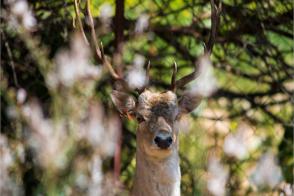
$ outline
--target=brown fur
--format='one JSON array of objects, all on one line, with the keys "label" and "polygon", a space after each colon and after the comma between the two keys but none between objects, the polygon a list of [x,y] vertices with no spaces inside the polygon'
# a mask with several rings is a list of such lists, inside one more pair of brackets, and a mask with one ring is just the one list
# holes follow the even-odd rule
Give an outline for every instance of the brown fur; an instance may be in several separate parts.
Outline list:
[{"label": "brown fur", "polygon": [[[139,97],[136,105],[131,103],[135,103],[134,99],[125,93],[114,91],[112,94],[112,98],[120,112],[130,112],[144,119],[144,120],[138,124],[137,133],[136,167],[135,176],[132,194],[134,196],[180,196],[180,183],[181,177],[179,164],[178,147],[178,135],[177,120],[182,113],[187,113],[194,109],[198,103],[195,99],[187,94],[182,97],[178,103],[177,97],[173,92],[169,91],[161,93],[145,90]],[[161,149],[155,144],[154,139],[157,135],[163,133],[173,138],[173,141],[170,147],[166,149]]]},{"label": "brown fur", "polygon": [[[178,135],[178,131],[174,125],[175,120],[178,113],[177,103],[177,99],[175,94],[169,91],[164,93],[155,93],[150,91],[146,91],[140,95],[138,101],[137,112],[144,117],[145,121],[139,124],[137,132],[137,144],[136,159],[137,163],[135,175],[133,191],[132,195],[141,196],[148,195],[161,196],[180,195],[180,177],[181,179],[178,154],[177,152],[178,148],[178,143],[177,139]],[[158,131],[163,129],[167,130],[172,136],[174,142],[170,148],[166,150],[159,149],[153,141]]]}]

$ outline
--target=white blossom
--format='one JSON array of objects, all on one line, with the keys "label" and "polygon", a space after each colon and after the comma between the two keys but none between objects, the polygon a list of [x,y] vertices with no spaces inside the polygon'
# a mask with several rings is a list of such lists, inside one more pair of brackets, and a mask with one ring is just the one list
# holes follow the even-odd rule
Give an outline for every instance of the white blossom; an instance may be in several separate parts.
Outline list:
[{"label": "white blossom", "polygon": [[231,133],[227,135],[224,141],[224,147],[223,145],[224,151],[225,153],[230,156],[235,157],[240,160],[244,159],[248,154],[250,150],[254,149],[259,145],[260,141],[260,139],[255,136],[253,130],[247,125],[243,123],[242,123],[237,127],[237,132],[233,134]]},{"label": "white blossom", "polygon": [[36,20],[33,15],[32,12],[26,12],[23,16],[22,22],[24,26],[25,29],[29,30],[33,29],[36,25],[37,21],[36,23]]},{"label": "white blossom", "polygon": [[107,121],[104,117],[104,114],[101,106],[97,103],[94,103],[90,106],[89,111],[89,115],[87,120],[82,125],[81,131],[80,132],[80,136],[81,138],[85,138],[93,147],[93,148],[98,150],[98,148],[101,155],[105,155],[109,156],[114,154],[114,150],[117,139],[118,130],[120,126],[119,124],[119,120],[112,116],[107,118]]},{"label": "white blossom", "polygon": [[80,81],[87,79],[94,79],[98,78],[101,72],[100,68],[89,63],[89,53],[90,53],[89,49],[80,35],[78,34],[74,36],[74,37],[71,43],[71,47],[69,51],[64,50],[59,52],[55,57],[56,67],[55,71],[49,74],[47,78],[48,82],[51,87],[56,88],[56,85],[60,83],[65,86],[68,87],[72,86],[75,82]]},{"label": "white blossom", "polygon": [[129,72],[127,74],[127,81],[130,87],[134,89],[136,88],[140,88],[144,86],[146,81],[146,74],[144,70],[140,67],[134,67],[133,69],[129,70]]},{"label": "white blossom", "polygon": [[147,80],[146,76],[146,72],[144,68],[145,59],[144,57],[140,55],[136,55],[134,59],[134,64],[131,69],[128,70],[126,78],[127,81],[129,86],[134,89],[137,88],[141,88],[146,84]]},{"label": "white blossom", "polygon": [[134,58],[133,62],[134,66],[139,67],[143,67],[145,62],[145,57],[141,55],[137,54],[134,56]]},{"label": "white blossom", "polygon": [[14,2],[10,2],[11,10],[11,14],[12,14],[10,18],[11,21],[10,22],[14,25],[23,25],[23,27],[27,30],[31,30],[35,27],[37,22],[36,21],[35,17],[34,17],[32,12],[29,8],[28,4],[26,0],[18,0]]},{"label": "white blossom", "polygon": [[197,78],[190,84],[190,90],[192,94],[199,95],[206,97],[210,96],[213,92],[214,93],[217,88],[217,81],[213,74],[213,68],[211,62],[206,54],[205,56],[201,57],[199,61],[198,62],[198,70],[197,74],[198,74]]},{"label": "white blossom", "polygon": [[104,3],[100,8],[100,17],[102,21],[105,25],[109,25],[110,23],[111,18],[113,13],[112,12],[112,8],[111,4],[107,3]]},{"label": "white blossom", "polygon": [[6,110],[6,113],[8,117],[9,118],[13,119],[18,117],[18,113],[15,106],[8,106]]},{"label": "white blossom", "polygon": [[102,168],[101,170],[102,162],[100,157],[96,155],[96,157],[95,155],[90,163],[90,176],[91,178],[89,186],[88,195],[91,196],[101,195],[102,193],[102,189],[101,184],[103,179]]},{"label": "white blossom", "polygon": [[27,96],[27,94],[25,90],[21,88],[21,90],[20,88],[17,92],[17,101],[19,104],[23,104]]},{"label": "white blossom", "polygon": [[265,152],[267,153],[263,154],[258,163],[250,179],[252,184],[260,188],[267,187],[273,188],[277,186],[281,181],[283,177],[282,176],[281,168],[279,166],[276,158],[272,152]]},{"label": "white blossom", "polygon": [[89,184],[89,180],[85,174],[81,173],[79,173],[76,178],[75,181],[76,185],[80,188],[78,189],[83,189],[87,188],[87,187]]},{"label": "white blossom", "polygon": [[64,143],[66,139],[66,135],[65,135],[62,123],[54,123],[49,119],[44,119],[42,110],[40,106],[36,101],[32,101],[22,107],[22,113],[29,125],[31,130],[29,132],[27,140],[30,145],[34,148],[39,162],[43,167],[47,167],[51,166],[61,168],[64,166],[65,161],[63,155]]},{"label": "white blossom", "polygon": [[279,196],[293,196],[294,192],[293,194],[293,183],[292,185],[288,183],[283,182],[281,185],[281,186],[278,187],[284,192],[279,194],[281,195]]},{"label": "white blossom", "polygon": [[137,33],[141,33],[145,31],[148,27],[149,23],[149,15],[145,14],[141,14],[137,20],[136,23],[135,28],[135,32]]},{"label": "white blossom", "polygon": [[108,116],[107,126],[107,130],[104,135],[104,142],[101,146],[102,152],[104,152],[104,154],[108,156],[112,156],[113,155],[115,150],[115,146],[118,142],[118,137],[120,129],[120,121],[118,117],[114,115],[109,117]]},{"label": "white blossom", "polygon": [[22,163],[26,162],[25,161],[25,150],[23,145],[22,144],[18,144],[20,145],[17,145],[16,153],[18,158],[19,158]]},{"label": "white blossom", "polygon": [[1,195],[21,195],[21,191],[19,186],[13,182],[12,178],[9,175],[9,169],[13,164],[13,159],[12,152],[8,144],[8,142],[7,137],[0,133],[0,180],[0,191]]},{"label": "white blossom", "polygon": [[211,194],[216,196],[220,196],[225,195],[226,191],[225,188],[226,182],[228,178],[228,169],[223,166],[218,159],[214,158],[213,158],[209,160],[208,171],[209,173],[209,177],[207,187]]},{"label": "white blossom", "polygon": [[7,169],[12,163],[13,159],[12,160],[11,152],[8,146],[8,142],[6,137],[4,135],[0,134],[0,156],[1,154],[0,158],[1,162],[0,160],[1,171],[2,169],[3,171]]},{"label": "white blossom", "polygon": [[103,115],[101,106],[98,104],[92,104],[89,109],[89,115],[87,121],[82,125],[83,127],[81,133],[81,137],[87,139],[91,145],[95,148],[96,148],[104,141],[103,134],[103,133],[105,130],[103,119]]},{"label": "white blossom", "polygon": [[247,154],[247,149],[243,139],[242,136],[238,135],[229,134],[226,138],[224,144],[224,152],[227,154],[231,156],[233,156],[239,159],[243,159]]},{"label": "white blossom", "polygon": [[11,9],[12,13],[14,13],[16,15],[24,15],[27,11],[29,9],[28,6],[27,1],[23,0],[19,0],[17,1],[12,5]]}]

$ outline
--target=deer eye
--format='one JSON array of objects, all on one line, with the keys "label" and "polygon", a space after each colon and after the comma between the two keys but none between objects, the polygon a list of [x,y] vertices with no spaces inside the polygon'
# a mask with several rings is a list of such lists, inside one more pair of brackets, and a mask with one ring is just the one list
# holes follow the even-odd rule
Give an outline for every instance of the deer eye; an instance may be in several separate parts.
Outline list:
[{"label": "deer eye", "polygon": [[136,114],[136,118],[139,123],[144,122],[145,121],[144,117],[140,114]]}]

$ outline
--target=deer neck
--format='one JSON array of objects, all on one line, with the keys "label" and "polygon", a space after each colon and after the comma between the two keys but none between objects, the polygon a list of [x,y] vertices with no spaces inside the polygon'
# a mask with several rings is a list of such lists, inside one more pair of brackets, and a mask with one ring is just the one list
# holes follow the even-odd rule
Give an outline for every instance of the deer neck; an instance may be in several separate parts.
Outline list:
[{"label": "deer neck", "polygon": [[136,167],[134,183],[133,191],[132,195],[141,196],[149,195],[156,196],[180,196],[180,182],[181,178],[178,153],[175,151],[172,155],[167,158],[163,160],[154,159],[149,157],[143,153],[140,149],[137,149],[136,156]]}]

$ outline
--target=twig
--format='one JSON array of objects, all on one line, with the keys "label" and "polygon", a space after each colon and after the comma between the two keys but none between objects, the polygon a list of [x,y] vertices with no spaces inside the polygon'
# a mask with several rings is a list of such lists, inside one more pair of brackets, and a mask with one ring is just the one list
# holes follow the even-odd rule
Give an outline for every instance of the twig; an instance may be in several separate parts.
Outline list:
[{"label": "twig", "polygon": [[220,19],[220,15],[222,8],[222,6],[221,1],[218,6],[216,6],[214,0],[210,0],[211,8],[211,24],[210,35],[209,39],[205,48],[205,53],[211,54],[214,44],[216,36],[217,30],[219,23]]},{"label": "twig", "polygon": [[90,7],[90,0],[87,0],[87,11],[90,25],[91,31],[91,37],[94,43],[95,48],[97,56],[101,59],[102,59],[102,55],[100,49],[98,45],[98,42],[96,36],[94,25],[93,19]]},{"label": "twig", "polygon": [[5,47],[6,47],[9,59],[9,62],[12,68],[13,74],[13,76],[14,82],[17,87],[19,87],[19,86],[15,70],[15,65],[13,59],[12,53],[8,42],[7,41],[5,36],[3,32],[1,31],[5,41]]},{"label": "twig", "polygon": [[83,26],[80,15],[79,5],[77,0],[74,0],[74,5],[76,16],[76,18],[78,22],[79,29],[81,32],[84,40],[87,45],[89,45],[89,43],[86,36],[84,31]]}]

